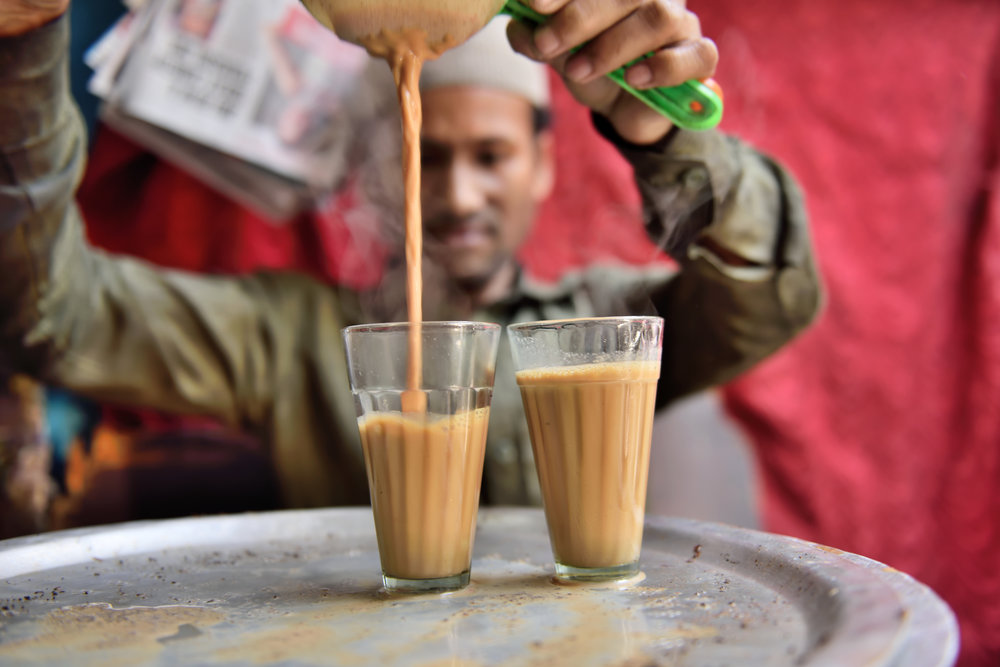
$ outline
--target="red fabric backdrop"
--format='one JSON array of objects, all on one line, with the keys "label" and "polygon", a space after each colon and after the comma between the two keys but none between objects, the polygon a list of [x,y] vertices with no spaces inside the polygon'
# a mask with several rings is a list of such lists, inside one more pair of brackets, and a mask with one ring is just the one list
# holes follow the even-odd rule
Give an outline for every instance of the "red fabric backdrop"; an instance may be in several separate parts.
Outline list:
[{"label": "red fabric backdrop", "polygon": [[[805,190],[829,299],[822,320],[798,341],[726,389],[726,404],[755,443],[763,485],[762,507],[766,529],[817,541],[884,561],[932,586],[956,609],[963,633],[962,665],[1000,665],[1000,90],[1000,4],[995,0],[823,0],[805,3],[717,1],[689,3],[724,54],[718,77],[726,91],[725,128],[777,156],[797,175]],[[378,256],[356,252],[375,243],[362,224],[345,224],[343,210],[355,211],[350,189],[325,212],[277,226],[243,209],[107,131],[99,137],[81,196],[92,240],[109,249],[140,255],[162,264],[198,270],[240,272],[260,267],[294,267],[322,278],[362,285],[377,279]],[[627,167],[591,130],[586,116],[557,85],[555,100],[560,173],[557,188],[522,256],[530,271],[552,279],[569,267],[602,257],[638,263],[661,258],[643,238]]]},{"label": "red fabric backdrop", "polygon": [[937,590],[958,612],[963,636],[963,665],[1000,665],[1000,162],[1000,2],[901,0],[792,3],[719,1],[699,3],[705,32],[716,37],[726,61],[718,75],[727,92],[727,127],[781,158],[797,175],[807,193],[816,244],[830,297],[822,322],[793,347],[731,385],[726,403],[755,441],[763,479],[765,527],[870,556],[910,573]]}]

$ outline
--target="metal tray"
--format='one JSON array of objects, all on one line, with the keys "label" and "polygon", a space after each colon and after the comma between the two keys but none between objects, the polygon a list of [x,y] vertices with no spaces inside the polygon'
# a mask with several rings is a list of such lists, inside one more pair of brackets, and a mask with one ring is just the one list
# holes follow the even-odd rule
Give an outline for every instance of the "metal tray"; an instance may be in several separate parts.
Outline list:
[{"label": "metal tray", "polygon": [[553,582],[551,555],[542,512],[534,509],[481,509],[469,588],[451,594],[400,596],[381,591],[373,524],[369,508],[345,508],[137,522],[0,541],[0,664],[189,665],[552,665],[889,665],[924,666],[953,664],[959,637],[953,613],[929,588],[881,563],[826,547],[765,533],[682,519],[649,517],[644,538],[641,580],[620,584],[561,585]]}]

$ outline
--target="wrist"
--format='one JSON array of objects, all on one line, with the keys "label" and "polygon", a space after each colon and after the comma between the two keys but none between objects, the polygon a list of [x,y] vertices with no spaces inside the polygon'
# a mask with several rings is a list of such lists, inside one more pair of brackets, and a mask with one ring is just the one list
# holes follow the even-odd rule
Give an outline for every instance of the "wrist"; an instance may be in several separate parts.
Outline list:
[{"label": "wrist", "polygon": [[679,128],[675,125],[656,141],[642,144],[637,144],[629,141],[620,135],[610,120],[597,112],[591,111],[592,124],[601,136],[620,149],[642,152],[655,153],[663,153],[678,133]]},{"label": "wrist", "polygon": [[707,234],[703,233],[695,242],[695,243],[710,251],[720,260],[727,265],[735,267],[756,267],[767,266],[768,264],[746,258],[738,251],[728,247],[718,240]]},{"label": "wrist", "polygon": [[0,8],[0,38],[21,36],[39,28],[61,17],[68,9],[70,0],[35,0],[21,7]]}]

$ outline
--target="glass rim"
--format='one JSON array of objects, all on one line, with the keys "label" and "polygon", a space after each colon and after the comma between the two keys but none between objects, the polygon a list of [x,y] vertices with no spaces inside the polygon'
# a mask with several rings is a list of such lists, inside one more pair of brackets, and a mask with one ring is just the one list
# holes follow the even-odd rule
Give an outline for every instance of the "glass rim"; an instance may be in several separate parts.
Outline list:
[{"label": "glass rim", "polygon": [[652,324],[665,322],[662,317],[654,315],[637,315],[633,316],[617,316],[583,317],[546,320],[515,323],[507,325],[508,331],[520,331],[534,329],[552,328],[553,329],[577,325],[618,323],[644,322]]},{"label": "glass rim", "polygon": [[[482,332],[500,329],[500,324],[488,322],[466,321],[459,320],[457,321],[424,321],[416,324],[424,332]],[[356,333],[393,333],[410,330],[415,324],[409,322],[389,322],[385,323],[372,323],[347,326],[342,329],[344,335]]]}]

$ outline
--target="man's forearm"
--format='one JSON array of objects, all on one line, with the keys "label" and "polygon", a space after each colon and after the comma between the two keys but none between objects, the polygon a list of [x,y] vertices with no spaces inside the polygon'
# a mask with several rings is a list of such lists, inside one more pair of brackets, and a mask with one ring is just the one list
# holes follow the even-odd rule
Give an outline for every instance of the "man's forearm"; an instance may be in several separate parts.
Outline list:
[{"label": "man's forearm", "polygon": [[39,331],[41,302],[49,294],[56,242],[72,204],[74,193],[84,162],[85,147],[79,114],[68,92],[66,53],[68,41],[68,18],[64,17],[23,35],[0,38],[0,265],[4,268],[0,285],[0,363],[22,369],[36,369],[48,354],[47,344],[33,346],[33,341],[45,338],[44,332]]},{"label": "man's forearm", "polygon": [[631,144],[619,137],[605,120],[595,114],[594,123],[598,131],[616,147],[634,168],[636,182],[642,196],[646,228],[652,240],[677,260],[687,256],[693,242],[716,253],[716,258],[733,266],[770,266],[775,263],[778,239],[781,234],[781,185],[765,159],[740,142],[715,131],[694,132],[675,129],[656,144],[643,146]]},{"label": "man's forearm", "polygon": [[788,318],[802,327],[816,316],[821,289],[813,254],[803,196],[793,177],[776,162],[735,138],[715,132],[678,131],[657,150],[623,149],[635,168],[636,178],[643,197],[647,229],[654,241],[659,237],[668,239],[665,247],[684,267],[702,259],[734,284],[770,281],[783,286],[779,294]]},{"label": "man's forearm", "polygon": [[[261,425],[266,421],[273,398],[276,359],[289,359],[300,329],[287,326],[289,308],[302,310],[320,297],[314,287],[263,276],[240,279],[201,276],[159,269],[136,259],[109,255],[91,248],[86,242],[81,217],[73,199],[85,159],[82,122],[66,83],[67,18],[19,37],[0,40],[0,209],[0,368],[17,370],[99,401],[143,406],[172,412],[210,414],[234,423]],[[286,377],[301,373],[301,369],[283,370]]]},{"label": "man's forearm", "polygon": [[18,36],[28,33],[56,19],[65,13],[69,5],[69,0],[0,0],[0,38]]},{"label": "man's forearm", "polygon": [[649,295],[660,314],[671,324],[664,336],[664,379],[657,397],[662,403],[705,387],[726,382],[780,348],[816,318],[821,300],[821,288],[812,253],[803,198],[791,176],[775,162],[739,141],[716,132],[673,132],[655,146],[635,146],[622,141],[595,117],[596,128],[615,144],[632,165],[643,199],[646,227],[652,238],[681,264],[681,272]]}]

